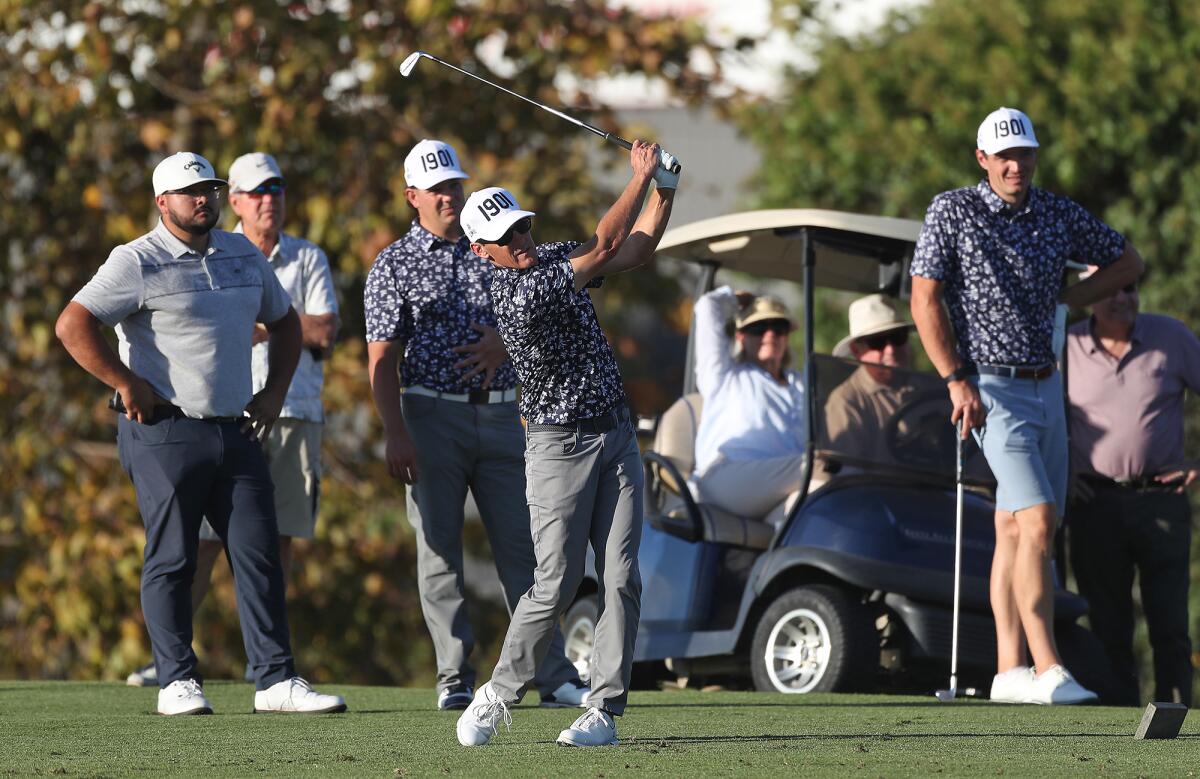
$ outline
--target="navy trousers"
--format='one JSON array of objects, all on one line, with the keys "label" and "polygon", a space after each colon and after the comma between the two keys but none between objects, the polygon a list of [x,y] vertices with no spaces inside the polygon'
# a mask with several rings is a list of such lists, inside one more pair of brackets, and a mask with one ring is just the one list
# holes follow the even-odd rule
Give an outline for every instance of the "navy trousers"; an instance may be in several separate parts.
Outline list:
[{"label": "navy trousers", "polygon": [[179,679],[201,679],[192,647],[191,587],[196,567],[199,532],[202,519],[206,516],[225,546],[234,575],[238,608],[245,648],[259,691],[294,675],[271,476],[261,446],[241,432],[238,424],[169,417],[146,425],[131,421],[121,414],[118,424],[118,449],[122,465],[133,481],[146,535],[141,593],[143,610],[161,688]]}]

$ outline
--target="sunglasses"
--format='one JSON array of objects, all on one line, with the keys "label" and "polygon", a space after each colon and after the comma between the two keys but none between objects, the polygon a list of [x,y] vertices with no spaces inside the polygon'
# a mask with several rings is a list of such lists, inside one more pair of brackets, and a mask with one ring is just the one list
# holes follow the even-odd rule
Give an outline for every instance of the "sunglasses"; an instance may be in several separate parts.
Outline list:
[{"label": "sunglasses", "polygon": [[868,349],[881,351],[889,345],[897,348],[907,344],[909,340],[909,333],[907,329],[892,332],[862,337],[856,340],[867,347]]},{"label": "sunglasses", "polygon": [[791,324],[787,320],[781,319],[769,319],[752,323],[740,328],[740,331],[748,335],[755,336],[761,336],[770,331],[778,335],[787,335],[791,330]]},{"label": "sunglasses", "polygon": [[281,181],[269,181],[243,193],[252,197],[261,197],[269,194],[277,196],[285,192],[285,184]]},{"label": "sunglasses", "polygon": [[187,188],[167,192],[166,194],[178,195],[195,199],[205,196],[210,196],[219,195],[221,185],[215,184],[210,182],[206,182],[187,187]]},{"label": "sunglasses", "polygon": [[488,243],[500,246],[508,246],[511,242],[515,234],[525,234],[529,233],[532,227],[532,217],[525,217],[514,223],[500,238],[493,241],[480,241],[483,243]]}]

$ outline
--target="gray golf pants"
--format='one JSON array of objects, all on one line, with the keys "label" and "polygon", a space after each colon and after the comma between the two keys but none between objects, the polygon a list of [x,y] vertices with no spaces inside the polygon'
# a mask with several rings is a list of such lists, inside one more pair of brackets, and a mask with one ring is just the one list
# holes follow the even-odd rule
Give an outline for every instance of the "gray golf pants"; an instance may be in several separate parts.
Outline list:
[{"label": "gray golf pants", "polygon": [[527,493],[537,562],[534,585],[518,602],[491,683],[504,701],[519,701],[547,655],[562,612],[571,604],[584,574],[588,542],[592,544],[600,583],[598,619],[591,662],[588,704],[620,716],[626,705],[639,617],[642,586],[638,562],[642,523],[643,471],[633,428],[627,419],[607,433],[528,432],[526,444]]},{"label": "gray golf pants", "polygon": [[[462,539],[466,493],[470,489],[478,507],[488,536],[509,615],[533,582],[535,562],[528,509],[524,497],[523,432],[516,403],[472,404],[404,393],[402,397],[403,416],[417,453],[418,483],[408,490],[408,518],[415,531],[417,544],[418,584],[423,614],[434,644],[438,673],[438,690],[460,685],[475,686],[475,671],[469,660],[475,641],[464,596],[463,555]],[[579,674],[565,656],[561,632],[556,629],[551,636],[547,661],[534,683],[547,694]]]}]

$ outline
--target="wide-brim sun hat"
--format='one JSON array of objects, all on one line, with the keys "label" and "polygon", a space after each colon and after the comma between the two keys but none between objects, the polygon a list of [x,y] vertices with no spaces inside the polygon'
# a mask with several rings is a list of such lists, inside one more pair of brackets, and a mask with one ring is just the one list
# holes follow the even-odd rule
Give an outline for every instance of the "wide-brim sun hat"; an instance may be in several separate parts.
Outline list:
[{"label": "wide-brim sun hat", "polygon": [[850,343],[856,339],[898,330],[909,330],[915,326],[901,317],[892,300],[881,294],[873,294],[858,299],[851,303],[848,314],[849,322],[849,334],[838,342],[833,351],[834,356],[851,359]]}]

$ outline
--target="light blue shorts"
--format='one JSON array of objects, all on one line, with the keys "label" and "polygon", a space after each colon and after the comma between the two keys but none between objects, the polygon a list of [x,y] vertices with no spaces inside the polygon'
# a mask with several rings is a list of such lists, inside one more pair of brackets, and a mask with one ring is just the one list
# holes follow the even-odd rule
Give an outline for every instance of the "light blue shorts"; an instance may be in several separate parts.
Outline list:
[{"label": "light blue shorts", "polygon": [[975,431],[976,438],[997,481],[996,507],[1013,513],[1043,503],[1055,503],[1058,518],[1064,515],[1068,480],[1068,443],[1061,373],[1056,371],[1046,379],[1017,379],[983,374],[971,380],[977,385],[987,415],[984,429]]}]

